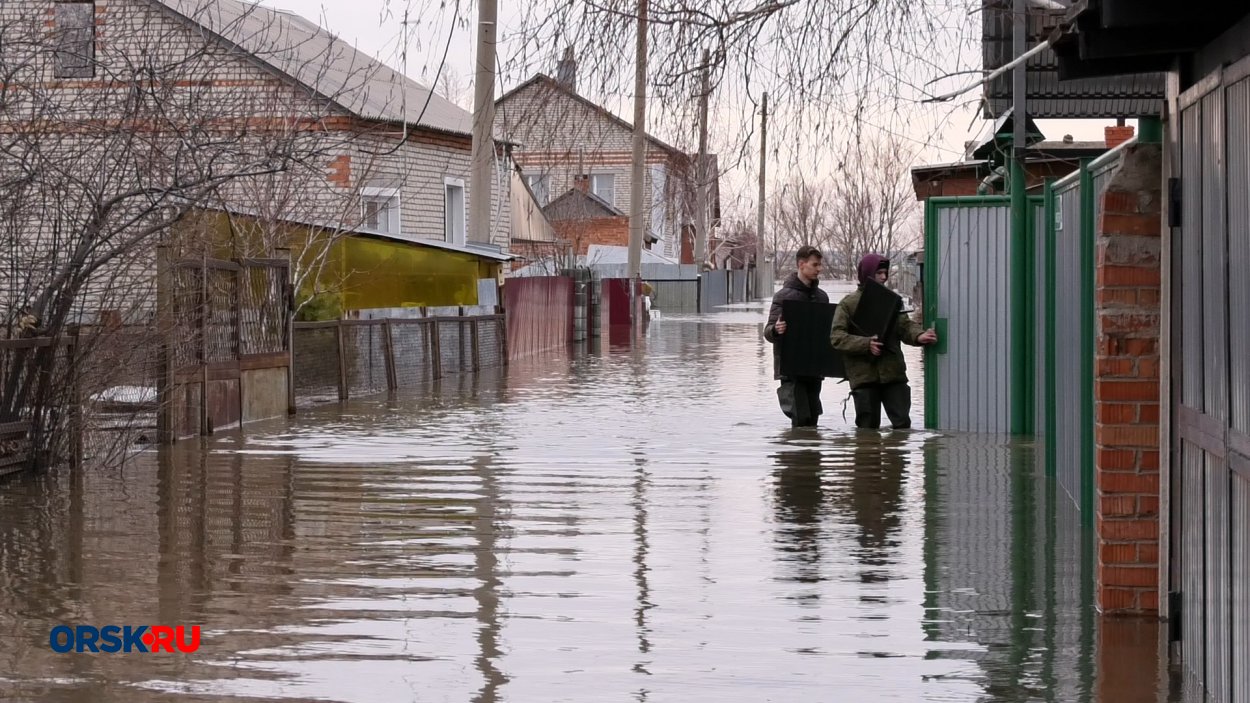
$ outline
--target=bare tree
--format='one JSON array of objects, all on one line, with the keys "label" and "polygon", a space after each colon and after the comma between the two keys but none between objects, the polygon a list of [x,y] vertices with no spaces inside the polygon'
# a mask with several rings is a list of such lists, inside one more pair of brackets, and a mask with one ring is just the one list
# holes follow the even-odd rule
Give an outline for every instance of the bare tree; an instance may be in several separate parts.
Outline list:
[{"label": "bare tree", "polygon": [[464,79],[454,68],[445,65],[439,75],[437,85],[437,92],[452,103],[465,109],[472,109],[471,105],[466,107],[466,98],[470,97],[469,88]]},{"label": "bare tree", "polygon": [[914,156],[900,139],[885,137],[857,143],[849,147],[843,157],[843,172],[832,185],[830,221],[830,267],[836,277],[854,280],[858,260],[866,253],[879,253],[893,259],[918,244],[916,223],[920,210],[910,185],[910,166]]},{"label": "bare tree", "polygon": [[[143,385],[150,378],[151,346],[109,336],[127,324],[149,336],[155,314],[155,246],[165,244],[179,256],[213,256],[222,242],[185,225],[190,214],[208,209],[246,209],[250,197],[286,190],[293,198],[273,200],[257,217],[273,221],[326,220],[324,213],[352,207],[323,194],[319,208],[299,199],[295,175],[324,180],[328,164],[353,138],[326,127],[337,111],[332,98],[276,80],[265,83],[221,79],[230,66],[247,62],[229,45],[171,22],[154,6],[133,5],[109,18],[128,34],[97,46],[94,16],[58,15],[50,33],[41,14],[5,23],[0,34],[0,210],[0,291],[4,300],[5,326],[11,337],[63,338],[72,330],[85,326],[94,333],[77,341],[74,358],[66,360],[55,345],[7,348],[0,386],[0,423],[24,421],[41,456],[54,459],[65,453],[66,415],[62,409],[77,402],[69,390],[78,384],[88,393],[120,384]],[[308,75],[332,68],[334,56],[300,56]],[[240,32],[265,33],[275,29],[245,16],[228,19]],[[288,43],[274,48],[285,55],[298,52]],[[262,239],[252,246],[272,247],[275,242]]]},{"label": "bare tree", "polygon": [[790,267],[789,258],[801,247],[807,245],[815,246],[828,256],[830,252],[826,251],[831,243],[831,200],[828,186],[822,182],[809,180],[801,174],[782,186],[775,194],[768,208],[771,232],[766,233],[766,247],[771,248],[774,263],[775,273],[779,275]]},{"label": "bare tree", "polygon": [[723,222],[710,242],[708,258],[716,269],[743,268],[755,261],[757,234],[754,222],[745,218],[732,218]]}]

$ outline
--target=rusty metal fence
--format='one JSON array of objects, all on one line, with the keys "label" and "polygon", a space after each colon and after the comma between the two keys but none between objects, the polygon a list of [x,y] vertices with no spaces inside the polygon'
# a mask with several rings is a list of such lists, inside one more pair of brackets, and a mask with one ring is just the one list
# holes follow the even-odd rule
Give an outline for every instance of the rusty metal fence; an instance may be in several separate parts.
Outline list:
[{"label": "rusty metal fence", "polygon": [[320,322],[296,322],[293,331],[294,369],[294,391],[297,402],[333,400],[415,387],[452,375],[506,365],[505,317],[501,314],[431,316],[418,318],[358,320],[348,319]]}]

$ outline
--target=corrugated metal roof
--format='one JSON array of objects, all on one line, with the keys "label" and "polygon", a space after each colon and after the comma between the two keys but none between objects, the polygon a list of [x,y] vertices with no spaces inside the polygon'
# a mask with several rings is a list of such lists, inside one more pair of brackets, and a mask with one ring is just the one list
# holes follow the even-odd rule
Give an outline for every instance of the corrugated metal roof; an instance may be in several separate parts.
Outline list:
[{"label": "corrugated metal roof", "polygon": [[[1050,48],[1028,61],[1026,112],[1031,118],[1107,118],[1161,115],[1165,93],[1164,73],[1155,73],[1060,81],[1058,75],[1058,59]],[[982,44],[984,69],[989,71],[1008,63],[1015,55],[1012,50],[1012,16],[1010,0],[987,3],[982,15]],[[1072,0],[1058,0],[1065,8],[1050,10],[1031,8],[1028,22],[1027,45],[1032,47],[1046,40],[1052,31],[1061,24]],[[1011,108],[1011,76],[1009,72],[987,84],[985,90],[985,116],[992,119]]]},{"label": "corrugated metal roof", "polygon": [[472,114],[333,35],[327,30],[296,14],[236,0],[151,0],[194,24],[232,43],[271,67],[363,119],[409,124],[458,135],[472,135]]},{"label": "corrugated metal roof", "polygon": [[551,221],[581,220],[598,218],[625,217],[625,213],[620,210],[593,193],[586,192],[574,187],[542,208],[543,214]]}]

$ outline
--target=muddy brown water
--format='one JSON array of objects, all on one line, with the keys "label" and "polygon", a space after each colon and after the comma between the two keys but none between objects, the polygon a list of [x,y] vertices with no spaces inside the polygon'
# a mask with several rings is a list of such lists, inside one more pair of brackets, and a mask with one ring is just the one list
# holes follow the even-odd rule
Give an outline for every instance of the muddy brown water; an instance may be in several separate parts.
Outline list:
[{"label": "muddy brown water", "polygon": [[[841,414],[845,386],[827,385],[820,429],[792,431],[776,408],[770,349],[759,338],[762,310],[747,306],[714,315],[663,318],[651,324],[644,345],[522,361],[505,370],[453,378],[417,392],[310,408],[297,417],[137,456],[124,467],[22,477],[0,485],[0,701],[94,701],[1114,701],[1165,700],[1168,683],[1153,623],[1101,623],[1093,611],[1088,545],[1072,502],[1038,474],[1031,443],[921,431],[857,433]],[[59,625],[199,624],[203,640],[195,653],[55,653],[48,632]],[[911,377],[921,379],[919,356],[911,356]]]}]

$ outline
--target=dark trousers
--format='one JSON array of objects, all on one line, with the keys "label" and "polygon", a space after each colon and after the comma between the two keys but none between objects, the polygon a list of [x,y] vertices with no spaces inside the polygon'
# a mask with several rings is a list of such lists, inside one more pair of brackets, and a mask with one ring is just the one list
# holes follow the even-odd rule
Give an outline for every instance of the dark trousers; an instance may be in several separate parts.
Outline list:
[{"label": "dark trousers", "polygon": [[792,420],[792,425],[796,427],[816,426],[823,409],[820,399],[823,378],[793,378],[783,377],[777,392],[781,408],[784,414]]},{"label": "dark trousers", "polygon": [[910,429],[911,390],[907,382],[887,384],[871,384],[859,387],[851,391],[856,411],[856,426],[860,428],[879,429],[881,422],[881,408],[884,407],[894,429]]}]

